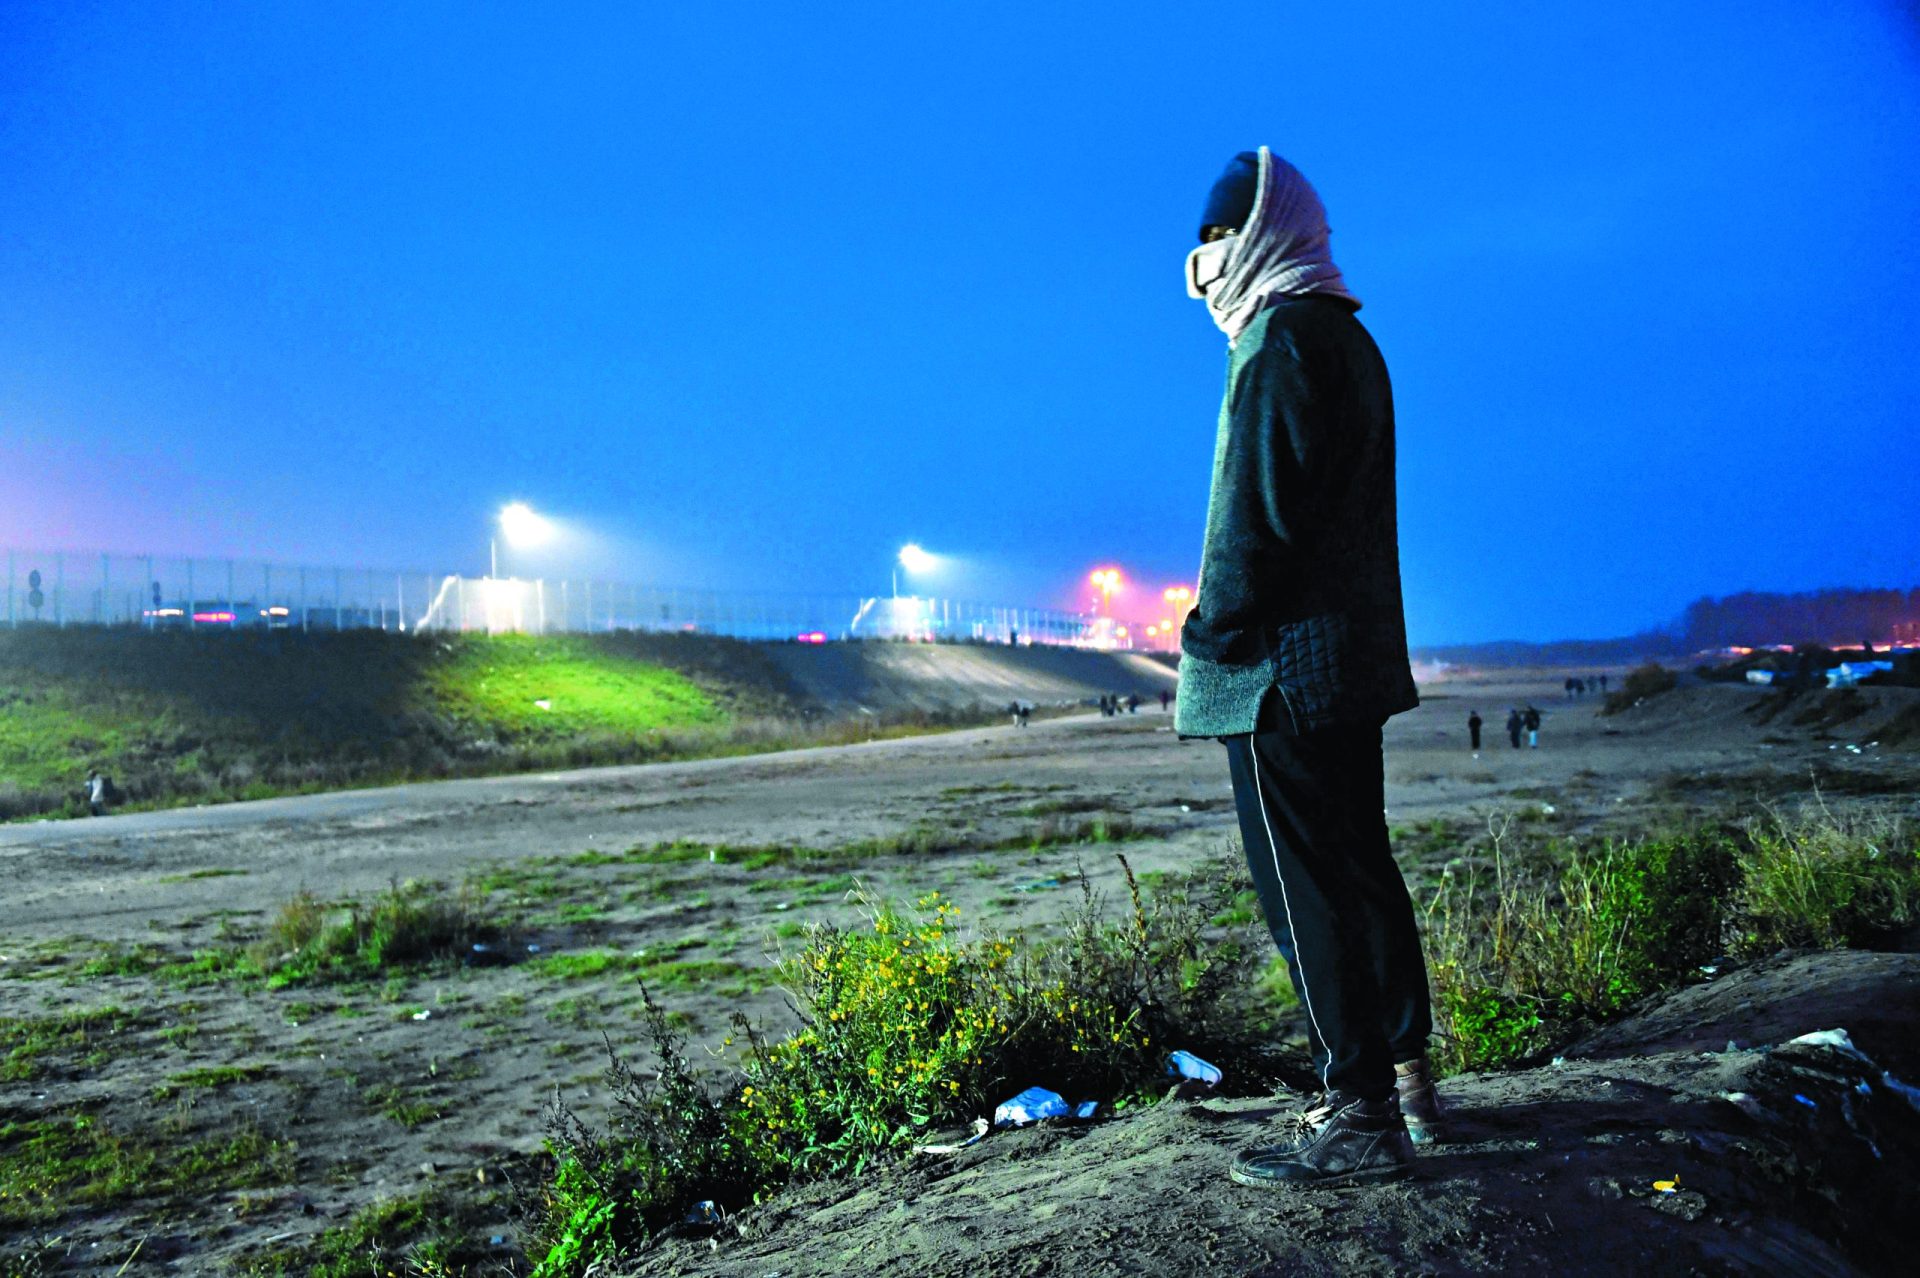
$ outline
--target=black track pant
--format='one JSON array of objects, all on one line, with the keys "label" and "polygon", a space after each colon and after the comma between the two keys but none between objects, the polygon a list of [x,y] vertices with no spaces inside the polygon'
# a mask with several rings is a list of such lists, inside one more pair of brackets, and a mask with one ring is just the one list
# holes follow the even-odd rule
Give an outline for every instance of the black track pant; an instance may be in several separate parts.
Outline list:
[{"label": "black track pant", "polygon": [[1392,856],[1384,815],[1384,773],[1381,727],[1344,724],[1299,735],[1264,732],[1222,740],[1228,751],[1240,825],[1252,879],[1274,939],[1307,1015],[1314,1064],[1324,1086],[1379,1101],[1394,1093],[1393,1064],[1424,1054],[1431,1027],[1427,974],[1409,894]]}]

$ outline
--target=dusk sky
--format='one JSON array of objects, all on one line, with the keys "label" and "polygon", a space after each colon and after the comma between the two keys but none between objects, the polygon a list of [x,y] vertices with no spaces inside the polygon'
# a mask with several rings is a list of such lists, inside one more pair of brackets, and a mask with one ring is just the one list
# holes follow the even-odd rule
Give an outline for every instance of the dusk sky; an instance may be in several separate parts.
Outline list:
[{"label": "dusk sky", "polygon": [[1329,206],[1334,252],[1392,369],[1398,410],[1401,554],[1414,642],[1617,635],[1662,622],[1703,593],[1920,583],[1920,9],[1897,3],[1438,5],[153,5],[0,3],[0,545],[218,555],[481,572],[492,512],[521,498],[580,532],[568,550],[518,568],[747,589],[885,591],[894,551],[910,539],[956,559],[924,589],[979,600],[1072,606],[1087,569],[1111,562],[1152,588],[1191,579],[1198,559],[1225,344],[1180,278],[1206,188],[1233,153],[1266,143],[1301,167]]}]

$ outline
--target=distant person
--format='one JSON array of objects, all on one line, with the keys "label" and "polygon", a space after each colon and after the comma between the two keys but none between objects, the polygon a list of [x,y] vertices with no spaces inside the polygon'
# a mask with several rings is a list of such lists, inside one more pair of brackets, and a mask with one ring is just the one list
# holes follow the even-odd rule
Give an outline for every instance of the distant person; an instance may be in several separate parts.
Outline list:
[{"label": "distant person", "polygon": [[1159,699],[1163,713],[1168,711],[1172,698],[1171,692],[1163,688],[1159,694]]},{"label": "distant person", "polygon": [[1028,727],[1032,709],[1032,705],[1025,703],[1017,703],[1017,726],[1022,729]]},{"label": "distant person", "polygon": [[1541,713],[1530,704],[1526,709],[1523,720],[1527,734],[1529,747],[1537,749],[1539,731],[1541,723]]},{"label": "distant person", "polygon": [[90,815],[97,817],[105,815],[107,811],[112,787],[110,778],[97,770],[89,771],[86,781],[86,795]]},{"label": "distant person", "polygon": [[1601,693],[1604,694],[1608,691],[1608,674],[1602,673],[1597,677]]},{"label": "distant person", "polygon": [[1566,698],[1571,700],[1575,695],[1574,689],[1575,683],[1572,677],[1566,677],[1563,681],[1563,691]]},{"label": "distant person", "polygon": [[1521,735],[1524,725],[1522,717],[1517,708],[1511,708],[1505,725],[1512,747],[1518,749],[1521,745]]},{"label": "distant person", "polygon": [[1141,698],[1136,694],[1129,694],[1126,701],[1127,711],[1130,714],[1137,714],[1138,707],[1141,703]]},{"label": "distant person", "polygon": [[1015,727],[1023,726],[1021,722],[1021,705],[1017,700],[1009,704],[1008,711]]},{"label": "distant person", "polygon": [[1478,757],[1481,749],[1483,720],[1476,709],[1470,712],[1468,721],[1471,749],[1474,757]]},{"label": "distant person", "polygon": [[1224,411],[1220,411],[1195,606],[1184,621],[1176,729],[1181,737],[1218,738],[1225,748],[1251,881],[1307,1016],[1309,1043],[1321,1096],[1294,1116],[1284,1143],[1239,1153],[1228,1172],[1237,1183],[1254,1186],[1326,1183],[1395,1173],[1413,1162],[1410,1135],[1432,1137],[1441,1118],[1428,1067],[1428,978],[1412,904],[1393,855],[1384,820],[1382,729],[1387,718],[1419,704],[1408,661],[1396,531],[1393,407],[1386,366],[1330,256],[1325,209],[1299,170],[1264,149],[1237,155],[1209,197],[1197,247],[1187,257],[1187,291],[1204,304],[1230,344]]}]

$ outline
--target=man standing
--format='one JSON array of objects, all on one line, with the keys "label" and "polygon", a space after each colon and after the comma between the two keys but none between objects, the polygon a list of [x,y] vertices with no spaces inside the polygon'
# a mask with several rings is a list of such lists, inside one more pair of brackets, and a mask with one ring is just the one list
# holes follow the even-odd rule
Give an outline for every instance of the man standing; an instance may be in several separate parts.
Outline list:
[{"label": "man standing", "polygon": [[1511,744],[1514,749],[1520,748],[1521,742],[1520,737],[1523,727],[1523,720],[1518,709],[1510,707],[1510,711],[1505,726]]},{"label": "man standing", "polygon": [[1468,723],[1471,750],[1474,757],[1478,757],[1481,747],[1483,720],[1476,708],[1470,712]]},{"label": "man standing", "polygon": [[1297,1117],[1291,1140],[1235,1158],[1232,1179],[1261,1187],[1393,1175],[1413,1158],[1410,1139],[1435,1139],[1440,1116],[1425,1058],[1430,1024],[1427,975],[1410,898],[1392,856],[1384,818],[1382,723],[1418,703],[1406,647],[1397,550],[1393,414],[1387,370],[1330,255],[1324,208],[1296,168],[1264,149],[1237,155],[1210,194],[1186,272],[1189,295],[1202,299],[1229,342],[1226,395],[1220,414],[1197,600],[1184,625],[1176,728],[1183,737],[1217,737],[1227,751],[1249,868],[1269,926],[1307,1015],[1310,1044],[1324,1094]]},{"label": "man standing", "polygon": [[1530,704],[1523,717],[1523,721],[1527,734],[1529,747],[1537,750],[1539,731],[1543,719],[1538,709]]}]

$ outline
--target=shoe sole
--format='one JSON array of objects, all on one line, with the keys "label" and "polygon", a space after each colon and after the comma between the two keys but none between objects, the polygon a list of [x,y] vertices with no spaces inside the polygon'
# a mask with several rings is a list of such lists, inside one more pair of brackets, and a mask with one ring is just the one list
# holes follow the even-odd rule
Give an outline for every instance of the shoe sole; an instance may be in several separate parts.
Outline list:
[{"label": "shoe sole", "polygon": [[1336,1187],[1376,1183],[1398,1179],[1409,1175],[1413,1169],[1405,1164],[1386,1167],[1358,1169],[1350,1172],[1311,1178],[1289,1179],[1262,1177],[1243,1172],[1237,1167],[1229,1168],[1230,1179],[1239,1184],[1256,1188],[1289,1190],[1319,1187]]}]

